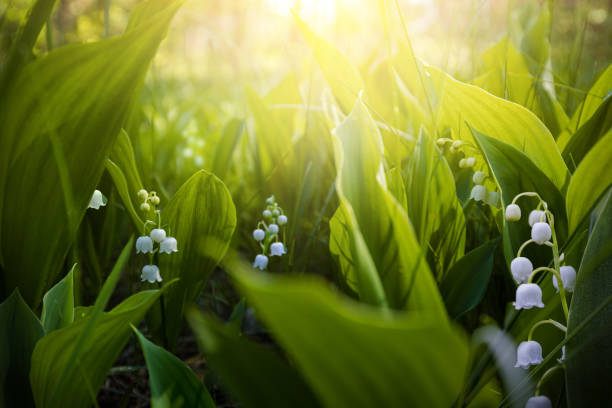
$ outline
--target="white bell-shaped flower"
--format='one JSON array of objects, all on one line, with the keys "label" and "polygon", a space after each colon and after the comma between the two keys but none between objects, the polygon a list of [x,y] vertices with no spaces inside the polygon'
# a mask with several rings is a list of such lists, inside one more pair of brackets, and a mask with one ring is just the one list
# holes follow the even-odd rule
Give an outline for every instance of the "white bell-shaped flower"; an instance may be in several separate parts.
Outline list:
[{"label": "white bell-shaped flower", "polygon": [[[560,273],[563,284],[564,289],[569,292],[573,292],[576,280],[576,270],[571,266],[562,266],[560,269]],[[557,279],[555,275],[553,275],[552,282],[555,289],[559,291]]]},{"label": "white bell-shaped flower", "polygon": [[540,287],[536,284],[530,283],[526,283],[518,286],[516,293],[516,300],[513,304],[516,310],[525,309],[530,309],[533,307],[543,308],[545,306],[542,301],[542,291]]},{"label": "white bell-shaped flower", "polygon": [[552,235],[552,231],[549,224],[542,222],[536,222],[532,227],[531,233],[531,237],[535,243],[539,244],[539,245],[543,244],[551,239]]},{"label": "white bell-shaped flower", "polygon": [[102,206],[106,206],[107,201],[106,199],[100,191],[96,189],[93,194],[91,198],[89,203],[88,208],[98,209]]},{"label": "white bell-shaped flower", "polygon": [[271,211],[266,209],[262,213],[263,217],[267,219],[268,218],[272,217],[272,213]]},{"label": "white bell-shaped flower", "polygon": [[142,253],[144,254],[153,252],[153,243],[152,239],[148,236],[140,236],[136,241],[136,253]]},{"label": "white bell-shaped flower", "polygon": [[485,186],[479,185],[475,185],[477,186],[474,186],[471,192],[471,198],[472,198],[477,201],[483,201],[487,198],[488,191]]},{"label": "white bell-shaped flower", "polygon": [[541,395],[539,396],[535,396],[528,399],[526,403],[525,408],[552,408],[552,404],[549,398],[545,396]]},{"label": "white bell-shaped flower", "polygon": [[286,224],[288,219],[287,218],[285,215],[279,215],[277,221],[278,225],[284,225]]},{"label": "white bell-shaped flower", "polygon": [[268,227],[268,231],[271,233],[275,234],[278,233],[279,229],[278,225],[276,224],[270,224]]},{"label": "white bell-shaped flower", "polygon": [[511,204],[506,207],[505,216],[507,221],[516,221],[520,220],[521,216],[521,211],[519,206],[515,204]]},{"label": "white bell-shaped flower", "polygon": [[469,168],[474,166],[476,163],[476,159],[473,157],[467,157],[465,160],[465,166]]},{"label": "white bell-shaped flower", "polygon": [[166,234],[165,230],[155,228],[157,229],[153,229],[150,234],[151,237],[155,242],[160,243],[166,238]]},{"label": "white bell-shaped flower", "polygon": [[531,262],[528,258],[524,257],[518,257],[513,259],[511,263],[511,271],[514,278],[517,283],[526,283],[530,276],[533,271],[533,266]]},{"label": "white bell-shaped flower", "polygon": [[281,256],[286,253],[286,251],[283,243],[279,242],[275,242],[270,246],[270,250],[271,256]]},{"label": "white bell-shaped flower", "polygon": [[268,257],[262,254],[258,254],[255,259],[253,266],[254,268],[258,268],[261,270],[265,270],[268,264]]},{"label": "white bell-shaped flower", "polygon": [[517,361],[515,367],[526,369],[531,365],[535,365],[540,364],[543,360],[542,353],[542,349],[539,343],[535,341],[524,341],[519,344],[517,351]]},{"label": "white bell-shaped flower", "polygon": [[265,234],[266,235],[264,230],[258,228],[253,231],[253,238],[257,241],[261,241],[265,238]]},{"label": "white bell-shaped flower", "polygon": [[163,253],[169,254],[173,252],[178,252],[177,245],[177,240],[173,237],[166,237],[160,244],[160,252]]},{"label": "white bell-shaped flower", "polygon": [[155,265],[145,265],[142,269],[141,277],[141,281],[147,281],[151,283],[154,283],[155,281],[160,282],[162,281],[159,268]]},{"label": "white bell-shaped flower", "polygon": [[544,216],[544,211],[538,210],[534,210],[530,212],[528,221],[531,228],[534,224],[538,222],[543,222],[547,219]]},{"label": "white bell-shaped flower", "polygon": [[144,212],[146,212],[150,211],[150,205],[147,203],[145,202],[140,205],[140,210]]},{"label": "white bell-shaped flower", "polygon": [[486,175],[484,172],[480,171],[476,171],[473,175],[473,180],[474,184],[478,185],[482,185],[483,184],[486,177]]}]

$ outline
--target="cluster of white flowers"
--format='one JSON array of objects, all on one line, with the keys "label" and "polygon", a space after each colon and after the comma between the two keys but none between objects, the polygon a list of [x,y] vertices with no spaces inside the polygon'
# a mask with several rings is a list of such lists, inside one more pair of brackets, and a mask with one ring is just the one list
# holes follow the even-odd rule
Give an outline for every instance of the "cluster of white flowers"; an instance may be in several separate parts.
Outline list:
[{"label": "cluster of white flowers", "polygon": [[144,212],[149,212],[153,208],[154,210],[156,206],[160,204],[160,199],[157,195],[155,191],[148,192],[146,189],[140,189],[137,194],[138,197],[141,202],[140,206],[140,210]]},{"label": "cluster of white flowers", "polygon": [[481,171],[475,171],[472,178],[474,185],[471,192],[470,197],[476,201],[481,201],[487,204],[495,207],[498,206],[500,200],[500,196],[499,192],[495,191],[489,191],[484,185],[486,178],[486,174]]},{"label": "cluster of white flowers", "polygon": [[262,249],[262,253],[257,255],[252,266],[261,270],[266,270],[269,260],[268,256],[281,256],[286,254],[286,248],[281,239],[281,229],[286,225],[288,220],[281,207],[278,206],[273,195],[266,199],[266,207],[262,214],[263,220],[258,223],[257,227],[253,232],[253,238],[258,241]]},{"label": "cluster of white flowers", "polygon": [[[539,201],[537,208],[529,212],[528,223],[531,228],[531,238],[523,243],[519,249],[516,256],[511,262],[510,267],[513,278],[517,282],[516,299],[513,305],[518,310],[522,309],[541,308],[545,306],[542,300],[542,290],[538,284],[532,282],[535,275],[539,272],[552,272],[552,283],[561,297],[561,302],[566,320],[568,316],[568,309],[565,291],[573,292],[576,280],[576,270],[571,266],[560,266],[564,259],[563,254],[558,255],[558,245],[554,229],[554,217],[547,204],[536,192],[526,192],[517,195],[505,210],[506,221],[513,222],[521,220],[521,209],[516,203],[520,197],[536,197]],[[559,322],[549,319],[540,321],[533,325],[528,335],[527,341],[521,342],[517,349],[517,359],[515,367],[527,369],[532,365],[537,365],[543,362],[542,349],[541,345],[532,339],[535,328],[544,324],[551,324],[566,333],[568,329]],[[532,243],[549,246],[553,249],[553,268],[542,266],[534,269],[531,259],[520,255],[525,247]],[[551,407],[551,402],[547,396],[537,395],[529,399],[526,404],[526,408]],[[563,346],[560,364],[565,358],[565,346]],[[540,381],[547,376],[543,375]],[[557,282],[559,277],[561,282]]]},{"label": "cluster of white flowers", "polygon": [[107,198],[101,193],[101,191],[96,189],[93,194],[91,198],[89,203],[88,208],[92,208],[97,210],[102,206],[106,206],[107,202]]},{"label": "cluster of white flowers", "polygon": [[[147,212],[151,209],[150,205],[153,205],[153,209],[157,217],[157,222],[148,220],[143,224],[143,235],[138,238],[136,242],[136,254],[149,254],[149,264],[144,266],[141,273],[141,281],[147,281],[151,283],[162,281],[160,271],[158,266],[153,264],[154,254],[159,253],[170,254],[174,252],[178,252],[177,245],[177,240],[173,237],[167,235],[165,230],[161,228],[161,211],[155,208],[160,202],[160,198],[153,192],[149,193],[143,189],[138,192],[138,198],[144,201],[140,208]],[[148,234],[147,231],[152,225],[153,227]],[[143,205],[147,205],[146,209],[141,208]],[[159,246],[155,249],[156,244]]]}]

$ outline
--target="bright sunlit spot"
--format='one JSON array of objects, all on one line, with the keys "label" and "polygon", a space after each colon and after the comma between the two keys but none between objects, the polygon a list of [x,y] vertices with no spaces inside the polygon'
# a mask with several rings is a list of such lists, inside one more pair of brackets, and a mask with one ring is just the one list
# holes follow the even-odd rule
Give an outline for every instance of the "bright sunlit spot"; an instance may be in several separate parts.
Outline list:
[{"label": "bright sunlit spot", "polygon": [[[286,17],[290,17],[293,10],[295,12],[301,17],[308,21],[316,21],[320,24],[328,24],[334,21],[337,16],[337,0],[267,0],[271,9],[280,16]],[[356,4],[359,0],[355,1]]]}]

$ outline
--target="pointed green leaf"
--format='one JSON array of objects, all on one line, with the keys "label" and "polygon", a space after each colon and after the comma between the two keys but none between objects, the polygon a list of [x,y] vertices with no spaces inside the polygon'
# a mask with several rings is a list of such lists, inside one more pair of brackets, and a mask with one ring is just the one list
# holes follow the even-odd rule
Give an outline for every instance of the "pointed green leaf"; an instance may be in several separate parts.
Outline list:
[{"label": "pointed green leaf", "polygon": [[34,407],[34,403],[29,378],[31,355],[37,342],[43,337],[44,331],[38,319],[23,300],[17,289],[0,306],[0,406],[7,407]]},{"label": "pointed green leaf", "polygon": [[[236,211],[230,194],[225,185],[214,175],[203,170],[196,173],[183,184],[164,208],[162,221],[166,226],[167,234],[177,239],[179,252],[159,255],[159,266],[164,280],[179,278],[179,282],[164,295],[166,314],[166,335],[170,345],[174,344],[183,326],[183,309],[198,297],[208,278],[227,251],[236,225]],[[161,330],[161,323],[156,312],[153,320],[154,330]]]},{"label": "pointed green leaf", "polygon": [[74,279],[73,277],[76,263],[67,275],[44,295],[43,300],[43,306],[41,320],[46,334],[66,326],[72,323],[74,319]]},{"label": "pointed green leaf", "polygon": [[169,352],[146,339],[133,325],[132,330],[136,333],[144,355],[149,375],[149,381],[152,397],[151,404],[152,408],[203,407],[215,408],[216,406],[209,393],[201,381],[185,363]]}]

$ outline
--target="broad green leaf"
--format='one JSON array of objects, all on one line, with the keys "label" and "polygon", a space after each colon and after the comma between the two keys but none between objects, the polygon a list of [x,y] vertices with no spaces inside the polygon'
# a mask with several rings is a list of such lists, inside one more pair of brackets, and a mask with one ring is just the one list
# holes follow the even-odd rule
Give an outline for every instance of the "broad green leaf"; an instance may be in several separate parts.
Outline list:
[{"label": "broad green leaf", "polygon": [[[130,297],[110,311],[95,319],[96,323],[92,327],[89,323],[96,317],[92,314],[83,319],[76,320],[73,324],[53,332],[39,341],[32,355],[32,366],[30,377],[37,407],[78,407],[90,405],[95,398],[110,369],[131,335],[130,325],[138,324],[148,310],[155,302],[161,293],[158,289],[140,292]],[[82,344],[74,340],[86,338]],[[72,359],[75,354],[78,358]]]},{"label": "broad green leaf", "polygon": [[314,394],[295,367],[291,366],[280,357],[273,349],[262,344],[258,344],[238,336],[229,326],[224,326],[212,319],[195,310],[191,310],[188,314],[188,318],[199,345],[206,357],[207,361],[221,378],[223,384],[247,407],[299,407],[310,408],[320,406]]},{"label": "broad green leaf", "polygon": [[[208,278],[227,250],[236,225],[236,211],[230,194],[224,184],[215,176],[203,170],[196,173],[181,186],[163,210],[162,221],[168,234],[176,238],[178,243],[178,253],[159,254],[159,266],[164,280],[176,278],[181,280],[164,295],[166,314],[166,337],[170,345],[174,344],[183,326],[183,309],[198,297]],[[153,323],[155,330],[161,330],[157,307]]]},{"label": "broad green leaf", "polygon": [[316,280],[306,278],[280,277],[254,272],[250,268],[233,264],[230,269],[239,289],[253,305],[275,338],[292,359],[323,405],[333,407],[378,406],[412,406],[445,407],[452,405],[462,385],[468,357],[467,345],[463,336],[435,313],[417,312],[395,313],[364,305],[338,296],[326,285]]},{"label": "broad green leaf", "polygon": [[583,220],[590,212],[593,207],[612,183],[612,171],[610,171],[610,161],[612,158],[612,130],[609,130],[586,155],[571,178],[567,193],[566,200],[569,228],[570,235],[576,230]]},{"label": "broad green leaf", "polygon": [[440,290],[449,314],[450,318],[457,318],[477,306],[481,300],[486,290],[491,274],[493,267],[494,252],[499,242],[499,238],[495,238],[487,242],[465,255],[454,264],[440,285]]},{"label": "broad green leaf", "polygon": [[[562,245],[568,235],[567,220],[565,209],[565,202],[562,195],[556,187],[527,155],[510,145],[472,129],[474,139],[476,140],[501,191],[501,197],[504,208],[511,203],[516,195],[523,192],[537,192],[548,205],[549,210],[554,214],[557,237]],[[530,238],[530,229],[527,219],[530,211],[536,207],[534,201],[523,198],[518,203],[521,208],[523,216],[519,222],[508,222],[504,219],[503,237],[505,258],[508,264],[515,257],[516,252],[523,243]],[[535,265],[546,265],[550,259],[550,250],[540,251],[532,245],[525,252]]]},{"label": "broad green leaf", "polygon": [[361,90],[365,89],[364,83],[357,68],[332,44],[314,34],[307,24],[294,14],[295,20],[302,34],[308,43],[321,70],[333,93],[338,104],[344,113],[348,114],[354,105]]},{"label": "broad green leaf", "polygon": [[149,375],[149,381],[152,397],[151,404],[152,408],[206,407],[215,408],[216,406],[205,386],[201,381],[185,363],[171,353],[148,340],[132,325],[132,330],[136,333],[144,355]]},{"label": "broad green leaf", "polygon": [[[38,343],[32,355],[32,363],[30,378],[36,406],[59,406],[70,397],[76,406],[85,404],[96,396],[93,390],[100,387],[108,370],[119,353],[129,334],[129,328],[121,325],[130,323],[133,317],[136,322],[141,319],[149,305],[140,312],[138,308],[145,292],[132,296],[113,310],[127,312],[115,319],[109,314],[104,314],[104,310],[115,288],[132,251],[134,239],[132,237],[121,253],[116,263],[100,291],[93,307],[82,317],[76,312],[74,322],[70,325],[54,331],[46,336]],[[106,348],[108,338],[113,339],[113,348]],[[102,330],[108,330],[119,337],[110,337]],[[83,373],[84,368],[80,364],[86,361],[87,372]],[[126,330],[124,337],[120,336],[122,328]],[[71,387],[79,388],[77,392]],[[87,355],[90,351],[94,354]],[[151,303],[155,300],[153,296]]]},{"label": "broad green leaf", "polygon": [[53,331],[69,325],[74,321],[74,276],[75,264],[64,278],[50,289],[43,297],[43,304],[41,320],[46,335]]},{"label": "broad green leaf", "polygon": [[417,142],[406,171],[406,195],[408,199],[406,209],[422,248],[427,248],[427,259],[431,268],[438,280],[442,279],[451,266],[464,254],[465,244],[465,219],[462,207],[457,197],[454,178],[453,174],[446,160],[431,138],[422,132]]},{"label": "broad green leaf", "polygon": [[29,380],[30,364],[32,352],[36,344],[44,335],[44,331],[40,322],[24,301],[19,293],[18,289],[0,305],[0,406],[7,407],[35,407]]},{"label": "broad green leaf", "polygon": [[438,127],[440,131],[449,128],[454,130],[457,138],[473,144],[474,139],[470,130],[470,126],[480,132],[512,146],[516,149],[521,150],[559,190],[564,190],[568,181],[569,173],[560,154],[554,139],[544,124],[532,113],[520,105],[498,98],[479,88],[456,80],[438,69],[430,66],[428,70],[436,87],[440,101],[438,112]]},{"label": "broad green leaf", "polygon": [[567,143],[574,133],[588,121],[591,117],[596,112],[606,96],[612,91],[612,64],[610,64],[601,74],[594,84],[591,87],[585,97],[584,101],[578,106],[566,128],[560,136],[557,141],[560,150],[564,150]]},{"label": "broad green leaf", "polygon": [[[438,314],[445,320],[444,307],[433,277],[427,265],[407,215],[387,188],[383,166],[383,151],[381,138],[377,128],[360,98],[350,115],[333,131],[337,176],[336,186],[349,235],[349,246],[342,251],[349,253],[353,261],[353,277],[357,284],[359,296],[367,302],[381,305],[386,302],[392,308],[425,310]],[[381,302],[381,283],[384,290],[385,302]]]},{"label": "broad green leaf", "polygon": [[[146,22],[130,23],[130,28],[122,35],[94,43],[70,45],[59,48],[24,66],[2,92],[0,103],[0,238],[0,253],[7,291],[19,286],[26,302],[34,307],[39,304],[43,294],[56,280],[77,228],[87,209],[90,198],[103,172],[106,159],[112,148],[131,104],[137,97],[149,63],[166,32],[171,19],[180,6],[182,0],[172,1],[150,0],[139,5],[131,15],[137,19],[147,14]],[[64,191],[67,185],[71,186],[71,192]]]},{"label": "broad green leaf", "polygon": [[387,172],[387,182],[389,190],[402,208],[407,208],[407,196],[406,187],[405,187],[401,169],[398,167],[394,167]]},{"label": "broad green leaf", "polygon": [[[610,392],[609,369],[612,365],[612,349],[610,341],[612,334],[610,319],[612,315],[612,305],[608,303],[581,333],[579,337],[569,341],[566,347],[567,363],[567,380],[569,407],[597,406],[608,399]],[[584,320],[610,297],[612,290],[612,197],[610,192],[605,200],[604,208],[591,232],[578,273],[570,308],[568,327],[568,336],[578,329]]]},{"label": "broad green leaf", "polygon": [[605,134],[612,128],[612,93],[604,99],[604,100],[588,121],[587,121],[568,139],[563,150],[563,157],[570,167],[574,168],[578,167],[583,159],[598,141],[602,139]]}]

